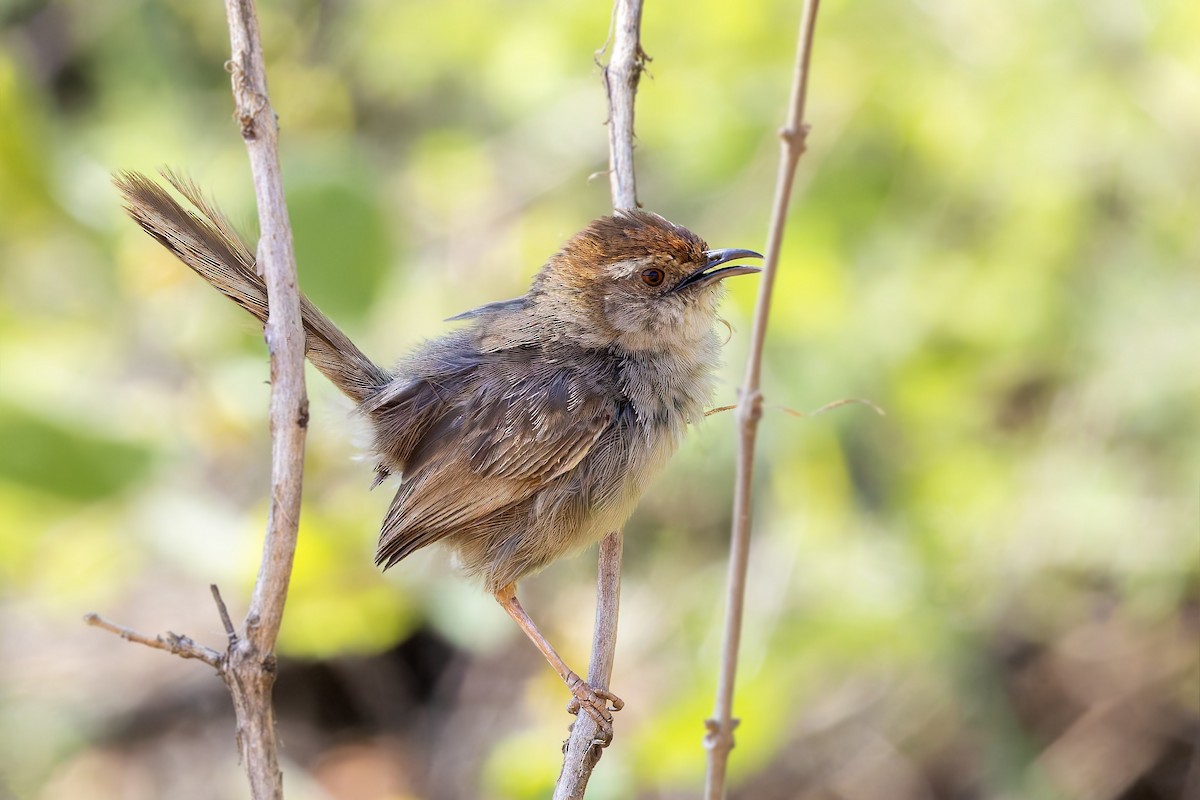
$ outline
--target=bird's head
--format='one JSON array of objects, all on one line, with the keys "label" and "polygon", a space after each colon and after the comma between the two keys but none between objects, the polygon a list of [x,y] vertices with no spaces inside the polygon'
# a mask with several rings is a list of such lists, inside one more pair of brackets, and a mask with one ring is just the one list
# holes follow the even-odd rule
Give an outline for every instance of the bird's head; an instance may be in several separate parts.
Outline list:
[{"label": "bird's head", "polygon": [[672,349],[700,340],[712,330],[724,278],[761,271],[756,267],[728,264],[734,260],[763,257],[754,251],[741,249],[711,250],[698,235],[655,214],[639,210],[624,210],[596,220],[569,240],[536,277],[530,296],[538,313],[550,317],[562,334],[590,347],[617,345],[630,352]]}]

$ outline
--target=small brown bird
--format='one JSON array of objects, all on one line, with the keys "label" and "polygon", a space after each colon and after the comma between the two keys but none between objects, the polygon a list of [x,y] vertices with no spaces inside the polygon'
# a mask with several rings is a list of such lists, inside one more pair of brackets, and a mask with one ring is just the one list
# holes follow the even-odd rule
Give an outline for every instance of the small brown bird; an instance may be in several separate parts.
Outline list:
[{"label": "small brown bird", "polygon": [[[611,736],[611,713],[624,705],[613,693],[591,687],[564,663],[517,601],[516,582],[623,525],[645,487],[676,448],[688,425],[699,422],[711,397],[719,344],[714,327],[724,278],[760,270],[728,262],[762,256],[745,249],[711,250],[696,234],[657,215],[627,210],[593,221],[546,262],[524,296],[483,306],[451,318],[468,324],[420,346],[391,372],[373,363],[305,297],[301,300],[307,358],[354,402],[373,427],[377,484],[394,473],[402,480],[382,525],[376,560],[385,570],[423,546],[442,541],[456,552],[467,574],[478,578],[547,658],[572,692],[571,711],[584,710]],[[261,321],[267,320],[266,287],[255,269],[255,257],[226,219],[191,183],[168,172],[165,176],[196,210],[188,211],[157,183],[135,172],[113,178],[134,220],[187,265]]]}]

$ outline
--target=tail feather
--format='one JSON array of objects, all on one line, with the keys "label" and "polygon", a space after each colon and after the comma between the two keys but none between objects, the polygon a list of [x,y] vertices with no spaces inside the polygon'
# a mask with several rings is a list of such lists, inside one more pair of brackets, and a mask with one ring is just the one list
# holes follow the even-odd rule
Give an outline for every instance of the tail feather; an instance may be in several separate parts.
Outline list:
[{"label": "tail feather", "polygon": [[[268,314],[266,285],[255,269],[255,257],[221,211],[208,201],[190,180],[174,172],[164,171],[163,176],[196,210],[186,209],[160,185],[140,173],[124,172],[114,176],[114,183],[124,198],[127,212],[143,229],[218,290],[265,324]],[[307,297],[301,296],[301,308],[306,337],[306,354],[310,361],[344,393],[360,403],[389,381],[391,376],[362,353],[352,341],[313,305]]]}]

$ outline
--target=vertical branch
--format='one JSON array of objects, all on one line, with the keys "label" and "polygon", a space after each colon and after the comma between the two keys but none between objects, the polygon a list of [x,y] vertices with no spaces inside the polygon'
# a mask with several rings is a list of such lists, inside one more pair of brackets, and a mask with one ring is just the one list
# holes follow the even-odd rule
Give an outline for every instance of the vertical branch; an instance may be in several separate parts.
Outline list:
[{"label": "vertical branch", "polygon": [[[623,545],[622,533],[617,531],[607,535],[600,545],[597,582],[597,602],[593,643],[588,680],[593,687],[608,688],[614,661],[619,607],[621,558]],[[591,773],[600,759],[607,742],[603,740],[598,724],[588,715],[580,714],[572,727],[570,737],[564,747],[564,759],[553,800],[580,800],[584,795]]]},{"label": "vertical branch", "polygon": [[224,676],[233,696],[238,726],[238,740],[254,798],[282,798],[282,777],[279,770],[271,696],[275,675],[274,646],[282,619],[297,538],[308,405],[304,377],[304,342],[292,236],[285,202],[277,148],[278,126],[269,99],[257,17],[253,0],[225,0],[232,48],[229,66],[237,119],[247,148],[253,176],[261,230],[256,261],[268,288],[269,317],[264,331],[270,353],[272,461],[271,505],[261,564],[241,635],[230,649]]},{"label": "vertical branch", "polygon": [[[603,68],[609,111],[610,186],[614,210],[638,208],[633,151],[634,106],[637,88],[647,57],[639,42],[643,0],[614,0],[613,19],[613,53],[609,63]],[[606,535],[600,546],[598,563],[596,616],[588,683],[595,688],[609,689],[615,654],[619,607],[620,577],[623,537],[619,530]],[[554,795],[554,800],[577,800],[584,796],[589,778],[607,743],[601,739],[599,727],[589,715],[580,714],[565,745],[563,765]]]},{"label": "vertical branch", "polygon": [[[262,48],[253,0],[225,0],[233,54],[228,64],[240,130],[250,157],[261,231],[256,262],[267,288],[268,312],[265,334],[270,354],[270,425],[272,444],[271,504],[260,569],[241,631],[236,630],[216,585],[210,588],[228,638],[227,651],[220,653],[173,632],[152,638],[93,614],[85,615],[86,622],[132,641],[184,657],[198,659],[215,668],[229,689],[235,713],[239,754],[247,772],[252,800],[282,800],[283,794],[271,696],[276,673],[274,647],[282,620],[297,538],[308,405],[304,376],[304,339],[292,236],[284,197],[277,147],[278,127],[268,98]],[[171,182],[196,205],[204,206],[197,192],[166,173]],[[134,176],[126,175],[115,180],[129,201]]]},{"label": "vertical branch", "polygon": [[612,54],[609,64],[602,68],[608,98],[609,114],[610,185],[614,209],[633,209],[638,207],[633,150],[635,96],[648,57],[639,43],[643,0],[614,0]]},{"label": "vertical branch", "polygon": [[731,715],[742,624],[752,511],[751,504],[754,449],[763,400],[760,390],[761,360],[785,223],[797,164],[805,149],[809,127],[804,119],[810,58],[819,0],[805,0],[787,122],[780,132],[781,154],[763,271],[755,310],[749,354],[738,406],[739,438],[722,658],[713,718],[708,720],[705,744],[708,754],[705,800],[721,800],[725,795],[726,771],[729,755],[734,745],[733,731],[738,722]]}]

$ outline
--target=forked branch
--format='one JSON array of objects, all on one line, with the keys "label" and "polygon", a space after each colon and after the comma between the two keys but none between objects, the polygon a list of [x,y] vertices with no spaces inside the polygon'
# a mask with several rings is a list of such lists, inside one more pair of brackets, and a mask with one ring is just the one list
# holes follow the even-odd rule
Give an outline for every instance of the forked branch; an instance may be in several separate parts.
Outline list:
[{"label": "forked branch", "polygon": [[272,440],[271,508],[258,577],[240,633],[236,632],[215,586],[212,591],[228,637],[227,651],[223,654],[175,634],[151,638],[92,614],[85,621],[136,642],[208,663],[223,677],[232,696],[237,725],[237,741],[254,800],[279,800],[283,797],[271,696],[276,673],[274,647],[282,619],[297,538],[308,405],[304,377],[304,343],[292,236],[284,197],[277,147],[277,123],[269,99],[254,0],[225,0],[233,55],[228,63],[239,126],[249,154],[256,193],[261,234],[256,262],[267,286],[269,314],[264,333],[270,353],[270,425]]}]

